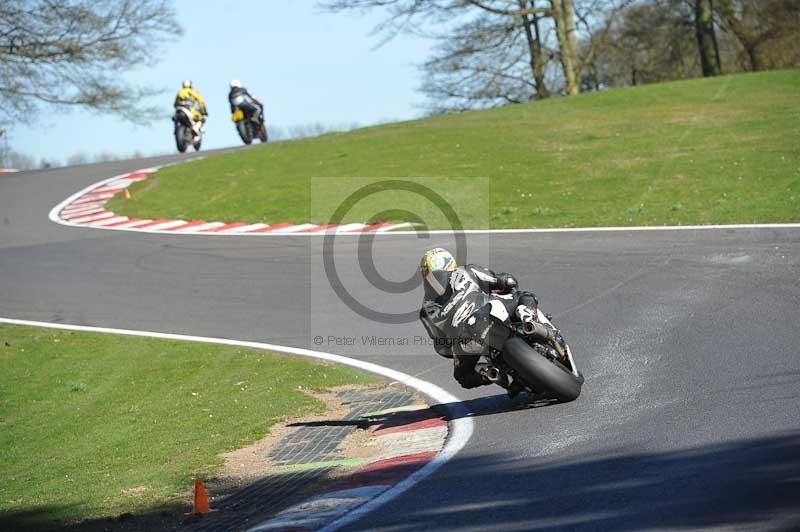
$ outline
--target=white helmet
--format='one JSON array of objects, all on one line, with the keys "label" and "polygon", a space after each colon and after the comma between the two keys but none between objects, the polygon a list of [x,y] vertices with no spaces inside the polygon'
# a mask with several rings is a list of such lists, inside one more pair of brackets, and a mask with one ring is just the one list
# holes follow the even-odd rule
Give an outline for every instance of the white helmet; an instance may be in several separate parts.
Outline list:
[{"label": "white helmet", "polygon": [[192,88],[192,81],[187,79],[188,80],[184,80],[182,84],[183,88]]},{"label": "white helmet", "polygon": [[242,83],[239,80],[235,79],[230,82],[230,88],[240,88],[242,87]]}]

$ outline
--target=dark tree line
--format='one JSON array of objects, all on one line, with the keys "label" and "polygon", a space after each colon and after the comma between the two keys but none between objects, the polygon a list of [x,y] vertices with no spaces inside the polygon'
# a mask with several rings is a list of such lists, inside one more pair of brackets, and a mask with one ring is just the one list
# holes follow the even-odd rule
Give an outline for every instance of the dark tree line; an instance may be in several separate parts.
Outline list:
[{"label": "dark tree line", "polygon": [[427,95],[433,112],[492,106],[546,98],[553,94],[573,95],[586,90],[744,71],[800,66],[800,0],[325,0],[320,5],[333,12],[382,10],[386,18],[375,30],[387,40],[404,31],[436,39],[433,54],[422,63],[422,92]]},{"label": "dark tree line", "polygon": [[586,81],[595,86],[610,86],[631,85],[701,76],[712,76],[720,74],[800,66],[800,0],[640,0],[622,11],[603,40],[595,64],[594,75],[587,76]]}]

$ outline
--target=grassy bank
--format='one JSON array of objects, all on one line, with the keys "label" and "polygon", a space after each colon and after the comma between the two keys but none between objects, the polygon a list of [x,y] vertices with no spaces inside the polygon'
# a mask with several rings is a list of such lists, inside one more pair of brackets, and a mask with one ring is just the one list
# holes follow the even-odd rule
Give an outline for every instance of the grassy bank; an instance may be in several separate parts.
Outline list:
[{"label": "grassy bank", "polygon": [[[367,128],[351,132],[254,148],[162,170],[155,178],[133,187],[131,200],[115,199],[110,208],[128,216],[259,222],[323,222],[342,198],[309,187],[314,177],[487,177],[491,183],[486,211],[474,217],[465,209],[460,210],[468,226],[525,227],[774,222],[800,221],[800,70],[719,77],[616,90]],[[420,201],[404,202],[388,194],[352,211],[344,221],[364,221],[380,210],[402,207],[420,208]],[[459,208],[463,204],[448,197]]]},{"label": "grassy bank", "polygon": [[9,526],[26,528],[140,511],[159,505],[191,488],[192,479],[209,477],[221,463],[217,454],[247,445],[263,437],[278,419],[324,411],[324,404],[299,390],[324,388],[351,383],[370,383],[374,378],[345,367],[327,365],[261,351],[213,345],[0,325],[0,480],[0,529]]}]

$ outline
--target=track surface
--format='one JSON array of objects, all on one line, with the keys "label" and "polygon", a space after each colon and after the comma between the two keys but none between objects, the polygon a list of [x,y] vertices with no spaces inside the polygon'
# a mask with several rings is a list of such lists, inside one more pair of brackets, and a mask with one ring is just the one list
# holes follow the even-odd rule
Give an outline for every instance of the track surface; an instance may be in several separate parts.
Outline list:
[{"label": "track surface", "polygon": [[[339,301],[321,270],[321,239],[195,237],[108,232],[55,225],[46,218],[53,205],[90,183],[127,171],[181,159],[163,158],[0,176],[0,316],[36,320],[235,338],[322,350],[369,360],[432,381],[465,400],[475,415],[475,434],[465,450],[431,477],[353,527],[385,530],[454,529],[741,529],[785,529],[800,527],[800,471],[800,231],[793,229],[498,235],[468,237],[470,259],[518,275],[523,287],[532,287],[568,338],[587,380],[583,395],[574,403],[531,409],[516,409],[497,388],[461,391],[450,375],[450,362],[413,343],[423,332],[420,324],[387,325],[358,317]],[[343,282],[356,299],[383,311],[410,311],[418,305],[422,292],[389,296],[363,280],[354,255],[358,240],[342,236],[335,254]],[[446,237],[383,236],[375,239],[373,253],[379,271],[395,281],[410,277],[424,248],[451,244]],[[409,339],[410,346],[366,346],[361,335]],[[353,346],[328,344],[327,335],[353,338]],[[314,336],[323,336],[323,345],[314,345]]]}]

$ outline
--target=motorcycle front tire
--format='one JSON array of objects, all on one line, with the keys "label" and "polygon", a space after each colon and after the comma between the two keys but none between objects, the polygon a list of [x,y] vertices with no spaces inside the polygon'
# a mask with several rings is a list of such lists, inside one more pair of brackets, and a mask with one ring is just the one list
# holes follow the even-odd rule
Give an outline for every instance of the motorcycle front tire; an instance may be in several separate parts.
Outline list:
[{"label": "motorcycle front tire", "polygon": [[584,380],[582,376],[577,377],[557,361],[553,361],[543,356],[519,337],[513,337],[505,342],[502,352],[503,358],[518,374],[522,380],[539,392],[546,392],[560,402],[567,402],[575,400],[580,394]]}]

